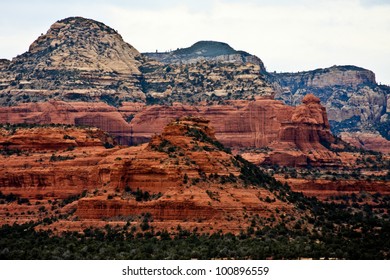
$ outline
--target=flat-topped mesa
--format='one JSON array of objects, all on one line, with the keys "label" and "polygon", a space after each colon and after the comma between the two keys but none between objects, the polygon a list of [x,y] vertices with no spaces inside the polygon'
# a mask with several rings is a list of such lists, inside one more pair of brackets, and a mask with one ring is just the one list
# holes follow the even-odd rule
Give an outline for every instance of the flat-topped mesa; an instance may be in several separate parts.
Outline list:
[{"label": "flat-topped mesa", "polygon": [[320,69],[313,78],[308,80],[308,85],[311,86],[322,87],[338,85],[342,85],[356,87],[362,84],[376,84],[375,75],[372,71],[360,67],[352,66],[346,65],[348,66],[335,66],[325,69]]},{"label": "flat-topped mesa", "polygon": [[294,73],[281,73],[269,74],[276,79],[281,86],[290,88],[294,91],[299,88],[318,88],[322,88],[338,86],[357,87],[361,85],[367,85],[376,84],[375,75],[372,71],[356,66],[347,65],[343,66],[334,66],[322,69],[317,69],[310,71],[306,71]]}]

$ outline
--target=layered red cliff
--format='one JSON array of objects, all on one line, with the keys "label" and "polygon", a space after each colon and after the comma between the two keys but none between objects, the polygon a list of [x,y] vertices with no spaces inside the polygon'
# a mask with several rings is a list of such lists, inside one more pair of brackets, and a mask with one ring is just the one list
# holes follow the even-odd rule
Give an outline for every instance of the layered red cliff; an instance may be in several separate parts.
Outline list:
[{"label": "layered red cliff", "polygon": [[[186,117],[168,124],[164,129],[162,134],[153,136],[149,144],[130,147],[111,147],[113,142],[107,134],[96,128],[79,128],[61,125],[33,126],[29,128],[7,125],[0,129],[0,208],[1,224],[21,223],[31,221],[48,221],[43,227],[62,230],[81,230],[91,226],[104,226],[105,223],[112,222],[122,226],[129,221],[139,226],[146,216],[153,220],[152,225],[157,229],[175,228],[178,224],[189,229],[200,228],[209,231],[218,230],[239,232],[254,221],[269,225],[280,222],[280,217],[294,217],[305,214],[295,208],[294,204],[278,199],[277,195],[268,188],[266,179],[258,185],[246,181],[252,176],[242,172],[248,168],[243,161],[229,153],[216,141],[215,132],[209,125],[209,120],[195,117]],[[377,192],[388,194],[388,183],[363,181],[359,181],[359,186],[351,180],[336,181],[288,179],[294,190],[300,191],[309,196],[313,195],[323,199],[338,195],[347,195],[364,191],[373,195]],[[317,119],[300,113],[308,126]],[[303,107],[298,110],[309,112]]]},{"label": "layered red cliff", "polygon": [[133,145],[143,143],[149,140],[153,135],[162,131],[163,127],[173,120],[188,115],[201,116],[209,120],[211,125],[215,128],[217,139],[226,146],[237,150],[248,149],[267,149],[268,153],[259,154],[255,151],[244,153],[244,157],[259,163],[264,162],[272,164],[290,165],[297,166],[310,164],[315,165],[338,165],[340,162],[336,154],[329,151],[322,143],[331,144],[334,140],[330,132],[326,112],[324,108],[316,97],[308,95],[301,106],[295,107],[288,106],[279,101],[268,99],[260,99],[253,101],[230,101],[223,105],[201,106],[192,106],[176,103],[172,106],[147,106],[141,103],[126,103],[120,108],[112,107],[104,103],[89,103],[77,102],[69,103],[58,101],[54,101],[43,103],[31,103],[23,104],[13,107],[0,107],[0,123],[36,123],[40,124],[53,123],[61,123],[94,126],[108,132],[115,137],[120,144]]},{"label": "layered red cliff", "polygon": [[224,151],[216,141],[213,130],[209,128],[207,120],[192,117],[182,119],[167,126],[161,135],[153,137],[150,143],[135,147],[117,147],[106,149],[104,145],[112,140],[99,130],[59,126],[24,128],[11,128],[1,130],[0,183],[0,207],[1,223],[18,223],[53,218],[58,220],[49,227],[66,229],[65,225],[84,229],[91,219],[96,220],[110,219],[120,223],[131,221],[137,222],[148,213],[161,228],[169,228],[175,221],[189,228],[206,225],[222,230],[237,232],[249,225],[251,219],[269,218],[277,208],[284,213],[293,216],[299,215],[292,204],[279,200],[268,189],[246,184],[241,178],[242,162],[237,161],[233,155]]}]

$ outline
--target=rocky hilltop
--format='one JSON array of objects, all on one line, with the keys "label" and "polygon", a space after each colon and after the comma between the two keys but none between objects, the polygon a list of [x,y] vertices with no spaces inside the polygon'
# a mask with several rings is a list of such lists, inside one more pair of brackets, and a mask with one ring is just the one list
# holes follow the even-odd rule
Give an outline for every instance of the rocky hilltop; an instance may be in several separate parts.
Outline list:
[{"label": "rocky hilltop", "polygon": [[19,102],[27,102],[51,99],[96,101],[97,100],[108,100],[122,98],[136,98],[141,100],[145,98],[144,93],[138,89],[140,72],[139,67],[142,59],[141,55],[134,47],[124,42],[121,36],[113,29],[97,21],[76,17],[72,17],[54,23],[46,33],[33,42],[27,52],[14,58],[10,63],[2,63],[0,76],[1,80],[0,89],[1,95],[0,99],[2,103],[13,104]]},{"label": "rocky hilltop", "polygon": [[[262,74],[265,70],[260,59],[244,52],[236,51],[226,44],[217,42],[199,42],[190,48],[179,50],[169,55],[170,59],[161,59],[159,54],[142,55],[133,47],[124,41],[116,31],[100,22],[78,17],[72,17],[54,23],[47,32],[31,44],[28,52],[18,56],[11,61],[4,60],[0,61],[0,103],[8,106],[20,103],[54,100],[95,102],[102,101],[115,106],[125,101],[143,101],[149,103],[170,104],[177,101],[188,103],[207,102],[218,102],[225,99],[252,99],[256,96],[263,95],[272,96],[273,90]],[[177,63],[172,57],[178,58],[188,64]],[[200,52],[203,58],[198,58]]]},{"label": "rocky hilltop", "polygon": [[175,101],[191,105],[202,104],[221,104],[227,100],[253,100],[257,97],[272,97],[274,92],[270,84],[265,80],[264,76],[259,74],[260,66],[255,64],[245,64],[225,62],[204,61],[191,64],[172,64],[168,65],[153,61],[149,61],[140,68],[144,74],[144,89],[147,94],[147,104],[151,105],[158,104],[172,105]]},{"label": "rocky hilltop", "polygon": [[6,59],[0,59],[0,70],[6,68],[10,63],[10,61]]},{"label": "rocky hilltop", "polygon": [[308,93],[313,93],[320,98],[327,110],[333,133],[339,134],[342,132],[353,132],[360,131],[373,134],[380,134],[389,140],[389,120],[388,103],[390,91],[388,87],[377,85],[375,78],[375,74],[371,71],[361,68],[353,66],[333,66],[333,67],[304,72],[294,73],[278,73],[270,74],[271,80],[273,81],[276,92],[275,97],[282,100],[287,104],[299,104],[302,98]]},{"label": "rocky hilltop", "polygon": [[143,55],[166,64],[191,64],[204,61],[227,62],[243,64],[248,63],[259,65],[262,73],[266,72],[264,65],[260,58],[243,51],[237,51],[227,44],[222,42],[210,41],[200,41],[187,48],[181,48],[174,51],[168,52],[143,53]]}]

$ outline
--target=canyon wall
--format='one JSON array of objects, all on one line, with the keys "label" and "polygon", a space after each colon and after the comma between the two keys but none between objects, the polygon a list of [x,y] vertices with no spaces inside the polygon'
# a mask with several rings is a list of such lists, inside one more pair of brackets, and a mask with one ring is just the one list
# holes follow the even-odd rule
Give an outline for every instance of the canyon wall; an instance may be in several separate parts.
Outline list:
[{"label": "canyon wall", "polygon": [[[318,98],[308,95],[303,101],[302,105],[295,107],[285,105],[281,102],[271,99],[258,99],[254,101],[227,101],[224,105],[198,106],[192,106],[175,103],[171,106],[163,105],[147,106],[141,103],[124,103],[122,107],[116,108],[103,103],[88,103],[78,102],[68,103],[60,101],[54,101],[42,103],[27,103],[12,107],[0,107],[0,123],[36,123],[40,124],[57,123],[73,124],[98,127],[114,136],[121,145],[135,145],[147,142],[153,135],[162,131],[163,127],[173,120],[187,115],[200,116],[210,120],[210,124],[215,130],[217,139],[226,146],[237,150],[248,148],[258,149],[265,148],[273,150],[267,158],[270,163],[280,163],[294,165],[306,165],[308,157],[312,163],[316,162],[338,164],[337,156],[329,151],[323,144],[331,145],[334,140],[330,132],[326,111],[321,105]],[[289,160],[290,157],[295,158],[299,157],[301,161]],[[284,156],[287,152],[288,156]]]}]

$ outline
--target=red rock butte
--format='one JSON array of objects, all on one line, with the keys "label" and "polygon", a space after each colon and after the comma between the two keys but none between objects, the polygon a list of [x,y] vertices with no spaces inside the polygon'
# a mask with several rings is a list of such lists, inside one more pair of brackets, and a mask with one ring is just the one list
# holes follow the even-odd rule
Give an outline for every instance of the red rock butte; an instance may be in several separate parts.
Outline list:
[{"label": "red rock butte", "polygon": [[[2,223],[30,221],[62,215],[50,228],[60,228],[65,231],[69,227],[81,229],[90,225],[93,220],[99,221],[108,219],[120,223],[130,220],[138,221],[146,213],[152,217],[157,228],[167,228],[173,224],[179,223],[188,228],[207,225],[225,231],[237,232],[248,225],[253,217],[268,219],[277,208],[288,215],[300,215],[291,203],[280,200],[268,187],[270,177],[265,176],[261,185],[250,183],[248,176],[243,175],[244,170],[258,170],[254,167],[246,167],[246,163],[225,150],[215,137],[214,131],[209,125],[209,121],[199,117],[184,117],[168,124],[160,135],[155,135],[149,143],[134,147],[118,147],[107,149],[104,145],[112,140],[105,134],[96,128],[92,129],[56,126],[3,130],[0,145],[7,145],[8,156],[2,157],[0,187],[2,194],[12,194],[18,198],[19,203],[1,204],[0,211],[3,217]],[[51,145],[42,145],[50,140]]]}]

